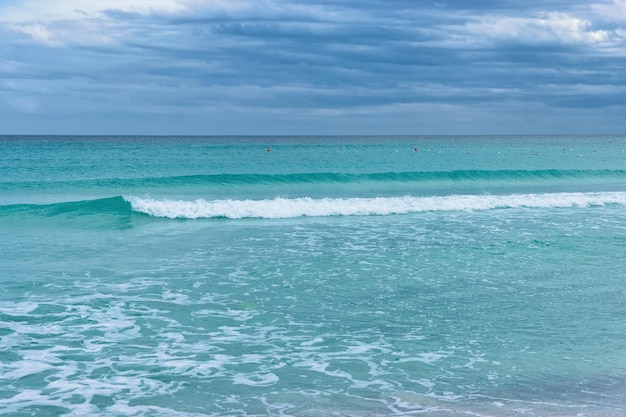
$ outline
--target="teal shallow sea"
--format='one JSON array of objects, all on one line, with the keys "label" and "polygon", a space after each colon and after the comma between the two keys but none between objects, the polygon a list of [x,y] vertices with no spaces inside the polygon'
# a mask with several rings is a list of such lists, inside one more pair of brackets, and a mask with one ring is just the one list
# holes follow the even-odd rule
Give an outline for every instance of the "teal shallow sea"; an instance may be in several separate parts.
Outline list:
[{"label": "teal shallow sea", "polygon": [[402,137],[16,137],[0,136],[0,416],[625,416],[626,412],[626,140],[624,136]]}]

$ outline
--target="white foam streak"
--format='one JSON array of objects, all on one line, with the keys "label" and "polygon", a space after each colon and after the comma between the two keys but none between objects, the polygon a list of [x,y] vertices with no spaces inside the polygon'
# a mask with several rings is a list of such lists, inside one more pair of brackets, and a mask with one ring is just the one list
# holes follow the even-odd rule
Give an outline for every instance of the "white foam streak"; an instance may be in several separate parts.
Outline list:
[{"label": "white foam streak", "polygon": [[190,219],[207,218],[265,218],[272,219],[281,218],[338,216],[402,214],[431,211],[467,211],[512,208],[556,208],[601,206],[609,204],[626,205],[626,192],[604,192],[602,193],[562,193],[540,194],[488,195],[462,195],[419,197],[408,196],[398,197],[354,198],[324,198],[320,199],[304,198],[280,198],[260,200],[215,200],[209,201],[202,199],[192,201],[178,200],[160,200],[130,196],[124,197],[131,205],[134,211],[144,213],[154,217]]}]

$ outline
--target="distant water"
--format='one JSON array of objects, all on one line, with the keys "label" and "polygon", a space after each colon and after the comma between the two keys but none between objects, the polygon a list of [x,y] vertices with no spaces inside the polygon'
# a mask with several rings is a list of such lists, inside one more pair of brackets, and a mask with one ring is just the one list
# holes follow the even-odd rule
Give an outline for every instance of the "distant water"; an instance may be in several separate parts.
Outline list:
[{"label": "distant water", "polygon": [[505,137],[16,137],[0,136],[0,416],[23,416],[622,416],[626,415],[626,140],[625,136]]}]

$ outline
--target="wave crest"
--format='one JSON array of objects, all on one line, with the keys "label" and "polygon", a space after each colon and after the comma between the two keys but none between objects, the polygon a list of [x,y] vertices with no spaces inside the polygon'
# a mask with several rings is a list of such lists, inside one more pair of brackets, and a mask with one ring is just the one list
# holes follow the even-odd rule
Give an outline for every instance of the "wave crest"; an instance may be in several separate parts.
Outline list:
[{"label": "wave crest", "polygon": [[611,204],[626,205],[626,192],[610,192],[608,193],[564,193],[542,194],[488,195],[463,195],[420,197],[409,196],[399,197],[353,198],[323,198],[319,199],[305,198],[280,198],[260,200],[235,200],[229,199],[208,201],[202,198],[193,201],[177,200],[161,200],[129,196],[123,198],[130,203],[134,211],[155,217],[176,219],[223,218],[237,219],[246,218],[259,218],[274,219],[283,218],[370,215],[380,215],[403,214],[432,211],[465,211],[516,208],[552,208],[601,206]]}]

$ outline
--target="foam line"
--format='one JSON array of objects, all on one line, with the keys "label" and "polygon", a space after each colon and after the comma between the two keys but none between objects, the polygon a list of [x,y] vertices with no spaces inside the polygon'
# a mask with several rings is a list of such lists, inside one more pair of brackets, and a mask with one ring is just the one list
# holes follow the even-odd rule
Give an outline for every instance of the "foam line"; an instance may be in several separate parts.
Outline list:
[{"label": "foam line", "polygon": [[552,208],[601,206],[609,204],[626,205],[626,192],[607,192],[605,193],[563,193],[541,194],[487,195],[462,195],[419,197],[412,196],[367,198],[324,198],[320,199],[304,198],[281,198],[258,200],[212,200],[198,199],[193,201],[177,200],[160,200],[130,196],[123,197],[131,204],[133,211],[147,214],[154,217],[187,219],[210,218],[229,218],[233,219],[250,218],[292,218],[306,216],[319,217],[334,216],[377,215],[403,214],[432,211],[468,211],[513,208]]}]

